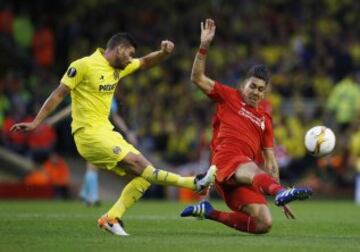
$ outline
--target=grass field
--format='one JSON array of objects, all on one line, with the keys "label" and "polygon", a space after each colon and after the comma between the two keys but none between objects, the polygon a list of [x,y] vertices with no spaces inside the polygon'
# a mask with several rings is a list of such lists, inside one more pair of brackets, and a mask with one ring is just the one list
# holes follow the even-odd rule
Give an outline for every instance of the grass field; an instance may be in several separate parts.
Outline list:
[{"label": "grass field", "polygon": [[[147,201],[143,200],[128,212],[125,219],[126,229],[132,236],[126,237],[117,237],[96,228],[96,220],[111,205],[107,204],[97,208],[86,208],[79,202],[10,201],[0,201],[0,251],[135,251],[139,252],[148,251],[166,252],[187,251],[215,251],[219,252],[232,251],[250,251],[275,252],[289,251],[293,252],[306,251],[326,252],[331,251],[360,251],[360,207],[356,207],[352,202],[309,201],[301,203],[293,203],[292,207],[297,216],[297,220],[293,221],[287,220],[276,207],[272,207],[274,223],[271,232],[265,235],[252,235],[238,232],[220,224],[206,220],[200,221],[193,219],[183,219],[179,217],[179,213],[185,205],[176,202],[154,201]],[[222,209],[227,209],[221,201],[213,204]]]}]

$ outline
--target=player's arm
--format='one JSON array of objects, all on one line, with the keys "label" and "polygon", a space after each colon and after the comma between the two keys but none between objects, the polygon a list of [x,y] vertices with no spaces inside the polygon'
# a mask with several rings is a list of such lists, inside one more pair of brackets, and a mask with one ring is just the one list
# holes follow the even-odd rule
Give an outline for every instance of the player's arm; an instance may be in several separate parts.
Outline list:
[{"label": "player's arm", "polygon": [[68,106],[64,108],[55,114],[50,117],[49,117],[44,121],[46,124],[53,125],[67,117],[71,114],[71,105],[68,105]]},{"label": "player's arm", "polygon": [[274,178],[279,182],[279,168],[275,155],[274,150],[271,148],[265,148],[264,150],[263,148],[264,166],[264,170],[267,172]]},{"label": "player's arm", "polygon": [[214,37],[216,28],[215,23],[212,19],[206,19],[205,23],[201,21],[201,39],[200,48],[197,53],[194,60],[192,70],[191,77],[191,81],[206,94],[210,94],[215,84],[215,81],[206,76],[205,73],[206,57],[210,44]]},{"label": "player's arm", "polygon": [[161,45],[160,50],[152,52],[140,58],[140,69],[146,69],[150,68],[155,65],[156,65],[161,62],[167,58],[169,54],[171,54],[174,48],[174,43],[168,40],[165,40],[161,42]]},{"label": "player's arm", "polygon": [[[271,148],[265,148],[263,150],[264,166],[264,170],[267,172],[274,178],[279,182],[280,182],[279,173],[279,168],[277,160],[275,156],[274,150]],[[283,205],[283,212],[287,219],[294,219],[296,218],[294,213],[291,208],[287,205]]]},{"label": "player's arm", "polygon": [[114,124],[125,134],[127,139],[131,144],[136,145],[138,143],[136,135],[129,129],[125,121],[118,113],[114,112],[112,113],[111,114],[111,118]]},{"label": "player's arm", "polygon": [[33,121],[29,123],[21,123],[15,124],[11,127],[11,131],[30,131],[35,129],[38,125],[42,123],[45,118],[58,106],[69,93],[70,91],[69,87],[61,83],[60,84],[50,95],[44,103],[41,108],[37,115]]}]

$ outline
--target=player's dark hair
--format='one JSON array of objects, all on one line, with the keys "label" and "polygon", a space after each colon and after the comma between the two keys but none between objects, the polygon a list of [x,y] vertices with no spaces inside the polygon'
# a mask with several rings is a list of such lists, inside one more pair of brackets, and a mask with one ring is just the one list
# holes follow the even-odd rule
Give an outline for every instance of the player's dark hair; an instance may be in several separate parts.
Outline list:
[{"label": "player's dark hair", "polygon": [[135,41],[135,40],[130,34],[126,33],[117,33],[110,38],[107,43],[107,48],[112,49],[113,49],[119,45],[123,44],[126,45],[130,45],[134,47],[135,49],[137,48],[137,44]]},{"label": "player's dark hair", "polygon": [[247,71],[246,78],[255,77],[261,79],[265,81],[266,85],[268,85],[270,81],[270,73],[268,69],[265,65],[260,64],[256,64],[258,65],[254,65],[248,72]]}]

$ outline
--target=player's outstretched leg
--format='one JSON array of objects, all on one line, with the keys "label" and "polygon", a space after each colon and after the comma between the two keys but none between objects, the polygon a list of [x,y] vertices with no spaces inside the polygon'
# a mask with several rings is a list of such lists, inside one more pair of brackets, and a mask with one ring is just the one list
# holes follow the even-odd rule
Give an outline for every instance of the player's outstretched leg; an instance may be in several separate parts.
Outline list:
[{"label": "player's outstretched leg", "polygon": [[98,219],[98,223],[99,227],[115,235],[122,236],[128,236],[129,234],[124,230],[124,226],[122,221],[121,220],[117,218],[111,219],[106,215],[103,215],[102,217]]},{"label": "player's outstretched leg", "polygon": [[278,192],[275,197],[275,204],[278,206],[283,206],[295,200],[303,200],[307,199],[312,195],[313,191],[309,188],[288,188],[290,189],[285,189]]},{"label": "player's outstretched leg", "polygon": [[201,194],[204,193],[211,184],[215,181],[216,173],[216,166],[212,165],[204,175],[199,175],[195,177],[183,177],[177,174],[170,172],[154,168],[153,166],[149,165],[144,170],[140,176],[145,179],[151,183],[156,184],[181,187],[190,189],[195,191]]},{"label": "player's outstretched leg", "polygon": [[287,189],[276,181],[275,179],[268,174],[262,172],[254,176],[252,184],[257,190],[264,193],[275,197],[275,204],[278,206],[282,206],[295,200],[304,200],[308,198],[312,195],[312,190],[309,188],[293,188]]}]

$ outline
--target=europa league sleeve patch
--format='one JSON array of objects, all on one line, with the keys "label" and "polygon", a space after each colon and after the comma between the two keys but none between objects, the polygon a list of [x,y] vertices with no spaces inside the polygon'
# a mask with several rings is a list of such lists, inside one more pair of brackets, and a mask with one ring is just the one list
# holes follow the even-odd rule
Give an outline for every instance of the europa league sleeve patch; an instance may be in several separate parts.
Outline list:
[{"label": "europa league sleeve patch", "polygon": [[77,73],[76,69],[74,67],[70,67],[67,72],[67,76],[70,77],[74,77]]}]

